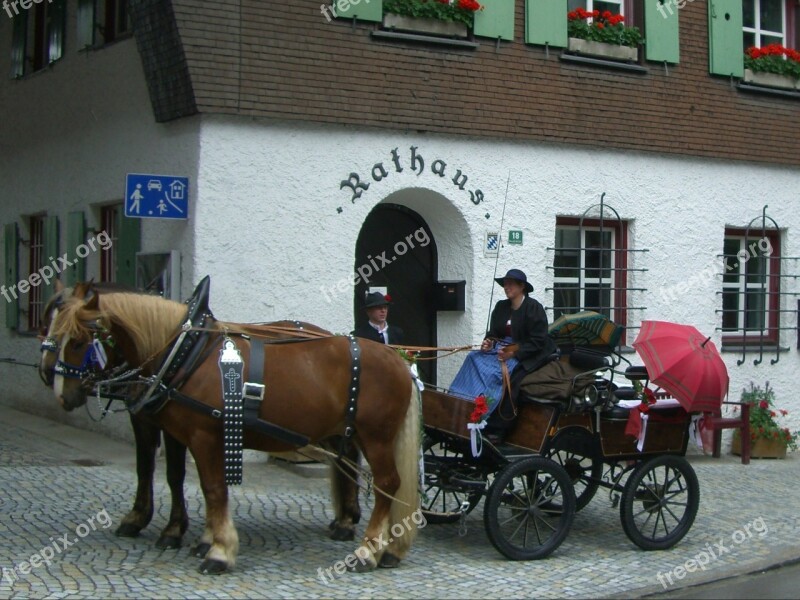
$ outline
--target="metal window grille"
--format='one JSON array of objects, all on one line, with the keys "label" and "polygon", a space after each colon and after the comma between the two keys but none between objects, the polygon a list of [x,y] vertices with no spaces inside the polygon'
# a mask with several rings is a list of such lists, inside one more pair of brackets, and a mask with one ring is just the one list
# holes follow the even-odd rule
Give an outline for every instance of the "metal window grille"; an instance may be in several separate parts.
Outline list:
[{"label": "metal window grille", "polygon": [[775,356],[769,364],[776,364],[780,357],[780,331],[795,330],[795,324],[785,324],[784,313],[796,314],[795,308],[789,308],[787,297],[800,295],[796,292],[786,291],[782,281],[787,278],[797,279],[798,275],[794,274],[799,257],[781,256],[781,231],[774,219],[767,215],[765,204],[761,216],[753,219],[743,230],[726,232],[722,254],[717,256],[722,259],[722,289],[716,293],[722,296],[722,308],[715,311],[720,314],[721,323],[717,330],[723,333],[723,346],[741,346],[743,356],[736,362],[739,366],[745,362],[747,353],[759,353],[752,363],[758,366],[763,360],[765,350],[775,350]]},{"label": "metal window grille", "polygon": [[[30,229],[29,258],[29,275],[38,274],[43,266],[46,257],[44,257],[44,217],[40,216],[30,217],[29,225]],[[39,326],[43,306],[42,295],[42,287],[39,285],[30,285],[28,293],[28,301],[27,320],[28,330],[36,330]]]},{"label": "metal window grille", "polygon": [[[554,320],[562,315],[588,310],[599,312],[615,322],[627,326],[630,311],[643,311],[647,307],[638,305],[633,300],[636,294],[644,293],[646,288],[632,286],[632,272],[647,272],[647,268],[632,268],[631,254],[635,252],[647,252],[646,249],[629,248],[627,222],[622,219],[614,208],[604,202],[604,192],[599,203],[591,206],[571,224],[558,224],[556,228],[556,244],[546,249],[553,252],[553,264],[546,267],[553,272],[553,286],[545,289],[553,292],[554,305],[545,308],[552,311]],[[638,330],[638,325],[625,328]]]}]

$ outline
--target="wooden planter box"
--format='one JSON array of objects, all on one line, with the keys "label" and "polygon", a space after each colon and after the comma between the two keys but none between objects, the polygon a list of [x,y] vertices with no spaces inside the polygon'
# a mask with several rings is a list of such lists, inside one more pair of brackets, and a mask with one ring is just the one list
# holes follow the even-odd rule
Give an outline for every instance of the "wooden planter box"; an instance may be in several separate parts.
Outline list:
[{"label": "wooden planter box", "polygon": [[621,61],[638,61],[638,48],[617,45],[600,42],[591,41],[578,38],[568,38],[568,51],[582,55]]},{"label": "wooden planter box", "polygon": [[749,69],[745,69],[743,80],[744,82],[767,87],[796,90],[800,89],[800,80],[789,76],[771,73],[755,72]]},{"label": "wooden planter box", "polygon": [[408,17],[390,13],[386,13],[383,18],[383,27],[386,29],[446,37],[455,37],[466,38],[468,34],[468,29],[465,24],[435,19]]},{"label": "wooden planter box", "polygon": [[[786,457],[787,448],[783,443],[773,440],[759,439],[751,442],[751,458],[771,458],[782,459]],[[741,456],[741,439],[738,431],[735,430],[732,442],[731,454]]]}]

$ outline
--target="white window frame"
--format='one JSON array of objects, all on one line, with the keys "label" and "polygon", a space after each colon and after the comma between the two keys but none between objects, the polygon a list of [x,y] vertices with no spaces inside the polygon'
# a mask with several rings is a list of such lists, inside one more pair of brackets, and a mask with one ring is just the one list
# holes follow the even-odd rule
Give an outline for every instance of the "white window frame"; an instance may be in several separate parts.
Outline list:
[{"label": "white window frame", "polygon": [[[555,257],[554,261],[554,276],[553,280],[554,294],[554,319],[560,316],[559,310],[563,310],[562,306],[557,306],[558,289],[559,285],[572,285],[576,287],[579,293],[579,306],[574,308],[584,310],[586,306],[586,288],[589,284],[601,289],[604,285],[608,285],[609,303],[608,309],[611,320],[616,322],[617,311],[624,307],[615,306],[616,279],[615,260],[617,249],[617,238],[615,229],[610,227],[604,227],[602,232],[610,234],[610,248],[601,250],[609,253],[610,261],[608,277],[592,277],[587,274],[586,257],[587,248],[586,243],[586,232],[600,232],[600,226],[583,226],[582,231],[579,225],[556,225],[556,240],[558,240],[558,232],[566,230],[580,231],[581,235],[579,242],[578,272],[583,276],[569,277],[558,276],[559,267],[555,267]],[[556,245],[555,252],[557,257],[560,250]]]},{"label": "white window frame", "polygon": [[[745,246],[745,235],[725,234],[724,241],[739,240],[739,254],[748,260],[740,260],[739,255],[734,256],[727,254],[723,255],[724,275],[731,275],[735,275],[735,281],[726,281],[724,276],[722,284],[723,298],[726,293],[735,292],[739,296],[736,310],[737,320],[735,330],[727,327],[722,323],[722,330],[723,337],[756,338],[769,338],[776,325],[772,322],[777,318],[770,303],[771,296],[770,287],[773,283],[773,261],[769,259],[763,261],[765,265],[766,296],[762,313],[763,328],[759,329],[747,328],[747,291],[765,289],[761,282],[749,282],[746,275],[747,261],[752,260],[761,260],[756,256],[750,256],[750,252]],[[759,238],[749,237],[747,241],[751,248],[758,243]],[[770,244],[774,247],[776,240],[770,240]]]},{"label": "white window frame", "polygon": [[787,42],[786,4],[785,0],[773,0],[780,4],[781,10],[781,21],[782,31],[777,32],[761,29],[760,3],[770,0],[753,0],[754,4],[754,15],[755,23],[754,27],[749,27],[743,26],[743,33],[750,33],[754,34],[754,46],[759,48],[765,45],[762,40],[762,36],[776,37],[780,37],[781,41],[781,45],[786,46]]}]

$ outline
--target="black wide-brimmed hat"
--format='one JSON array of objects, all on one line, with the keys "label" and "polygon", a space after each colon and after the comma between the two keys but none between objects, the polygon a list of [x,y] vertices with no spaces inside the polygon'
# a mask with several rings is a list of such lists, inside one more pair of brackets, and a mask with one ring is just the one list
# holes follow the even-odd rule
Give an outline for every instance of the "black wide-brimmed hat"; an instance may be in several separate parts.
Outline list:
[{"label": "black wide-brimmed hat", "polygon": [[496,282],[502,287],[505,279],[508,278],[513,279],[519,281],[524,284],[525,292],[529,294],[533,292],[534,288],[531,284],[527,282],[527,278],[526,274],[522,271],[518,269],[510,269],[505,276],[495,279]]},{"label": "black wide-brimmed hat", "polygon": [[381,292],[373,292],[366,295],[365,299],[364,308],[369,308],[381,306],[386,306],[392,304],[390,296],[388,294],[384,296]]}]

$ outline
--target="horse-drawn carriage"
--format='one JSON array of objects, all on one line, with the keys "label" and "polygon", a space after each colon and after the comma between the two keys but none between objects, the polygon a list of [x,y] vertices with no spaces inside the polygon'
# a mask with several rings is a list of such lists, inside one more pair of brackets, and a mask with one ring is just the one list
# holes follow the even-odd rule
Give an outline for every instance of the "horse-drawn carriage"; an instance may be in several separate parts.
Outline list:
[{"label": "horse-drawn carriage", "polygon": [[[511,560],[526,560],[544,558],[557,549],[568,533],[576,512],[586,506],[600,488],[608,489],[611,505],[619,506],[622,528],[633,543],[645,550],[669,549],[684,537],[692,525],[699,505],[699,480],[685,457],[692,415],[676,399],[658,398],[648,388],[648,372],[642,367],[619,368],[625,362],[619,353],[601,352],[580,348],[572,355],[575,362],[585,365],[593,353],[598,362],[573,380],[573,393],[565,399],[545,399],[524,395],[518,400],[516,425],[502,444],[496,445],[483,437],[474,417],[475,401],[430,386],[423,391],[424,447],[424,512],[429,523],[461,523],[484,497],[484,522],[488,537],[497,550]],[[639,436],[625,434],[631,419],[639,425]],[[589,386],[576,384],[589,374],[594,380]]]}]

